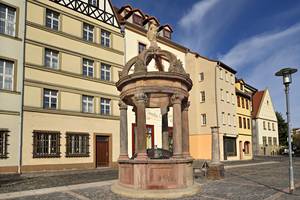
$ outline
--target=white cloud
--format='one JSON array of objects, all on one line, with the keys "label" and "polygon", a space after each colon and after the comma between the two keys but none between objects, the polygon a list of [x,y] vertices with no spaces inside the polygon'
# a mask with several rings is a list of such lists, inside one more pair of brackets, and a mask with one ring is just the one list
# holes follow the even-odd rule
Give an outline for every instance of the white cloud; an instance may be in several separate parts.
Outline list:
[{"label": "white cloud", "polygon": [[200,53],[207,56],[216,47],[221,44],[220,41],[222,35],[233,21],[237,19],[237,17],[242,10],[242,8],[246,1],[232,1],[233,3],[229,5],[227,1],[215,0],[203,0],[195,3],[189,11],[183,15],[178,24],[179,31],[179,42]]},{"label": "white cloud", "polygon": [[193,5],[192,9],[185,15],[180,19],[179,24],[181,27],[188,28],[192,28],[195,24],[196,26],[198,22],[203,20],[203,19],[208,12],[212,10],[213,6],[221,0],[202,0],[204,1],[197,2],[197,3]]},{"label": "white cloud", "polygon": [[[269,88],[273,101],[276,110],[280,111],[284,116],[285,112],[285,102],[283,86],[281,77],[274,76],[275,72],[284,67],[296,67],[299,71],[300,55],[300,24],[296,24],[283,30],[270,33],[265,33],[251,37],[239,43],[232,48],[224,55],[219,58],[225,63],[237,69],[248,83],[259,89]],[[291,96],[292,124],[295,127],[300,127],[300,93],[298,88],[300,87],[300,71],[293,75],[293,82],[291,86]]]}]

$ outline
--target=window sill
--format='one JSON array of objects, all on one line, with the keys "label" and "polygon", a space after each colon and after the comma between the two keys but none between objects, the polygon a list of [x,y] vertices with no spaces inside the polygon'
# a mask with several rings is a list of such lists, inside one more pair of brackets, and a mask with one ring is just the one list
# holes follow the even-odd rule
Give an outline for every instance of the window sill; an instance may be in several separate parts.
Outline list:
[{"label": "window sill", "polygon": [[22,93],[14,90],[12,90],[0,89],[0,92],[7,93],[16,94],[20,94]]},{"label": "window sill", "polygon": [[66,155],[66,158],[72,158],[85,157],[90,157],[90,155],[88,154],[79,154],[75,155]]},{"label": "window sill", "polygon": [[8,159],[10,157],[6,156],[0,156],[0,159]]},{"label": "window sill", "polygon": [[0,32],[0,36],[6,37],[12,39],[19,41],[22,41],[22,39],[17,37],[18,36],[12,36],[7,34],[1,33]]},{"label": "window sill", "polygon": [[41,156],[37,155],[33,155],[34,160],[36,158],[59,158],[62,156],[58,155],[45,155]]}]

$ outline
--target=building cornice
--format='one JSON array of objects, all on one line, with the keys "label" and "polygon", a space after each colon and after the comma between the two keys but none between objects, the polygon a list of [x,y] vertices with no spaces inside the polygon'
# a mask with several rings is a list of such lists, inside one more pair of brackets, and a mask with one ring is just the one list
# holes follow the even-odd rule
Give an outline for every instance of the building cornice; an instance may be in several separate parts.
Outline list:
[{"label": "building cornice", "polygon": [[39,113],[52,114],[63,115],[81,117],[90,118],[94,118],[112,120],[119,120],[120,118],[119,116],[107,115],[102,115],[94,113],[87,113],[72,111],[63,110],[59,110],[45,109],[36,107],[24,106],[23,110],[26,112],[35,112]]}]

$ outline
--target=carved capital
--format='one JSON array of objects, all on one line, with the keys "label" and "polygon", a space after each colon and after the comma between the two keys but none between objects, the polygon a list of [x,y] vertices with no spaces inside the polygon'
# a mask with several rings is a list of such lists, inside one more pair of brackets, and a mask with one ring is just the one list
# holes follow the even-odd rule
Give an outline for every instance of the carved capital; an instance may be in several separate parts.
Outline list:
[{"label": "carved capital", "polygon": [[182,108],[183,111],[188,111],[188,110],[190,106],[190,101],[185,101],[184,103],[183,101]]},{"label": "carved capital", "polygon": [[176,94],[172,95],[171,99],[171,103],[174,104],[182,104],[182,100],[184,99],[184,95],[179,94]]},{"label": "carved capital", "polygon": [[127,110],[128,108],[127,104],[123,101],[121,100],[120,99],[118,106],[119,104],[119,109],[122,110]]},{"label": "carved capital", "polygon": [[138,93],[134,95],[135,101],[139,103],[146,103],[148,99],[147,95],[146,94],[141,92],[142,93]]}]

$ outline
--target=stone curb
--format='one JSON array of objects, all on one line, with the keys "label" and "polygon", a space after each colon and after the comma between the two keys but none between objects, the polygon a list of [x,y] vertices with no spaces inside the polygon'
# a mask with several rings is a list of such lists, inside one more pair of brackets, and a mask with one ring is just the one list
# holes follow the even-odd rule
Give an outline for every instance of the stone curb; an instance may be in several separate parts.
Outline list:
[{"label": "stone curb", "polygon": [[66,186],[55,187],[47,188],[32,190],[23,191],[17,192],[6,193],[0,194],[0,200],[15,198],[30,196],[41,195],[58,192],[68,191],[73,190],[84,189],[94,187],[99,187],[103,186],[110,185],[116,182],[116,180],[112,180],[108,181],[105,181],[89,183],[72,185]]}]

